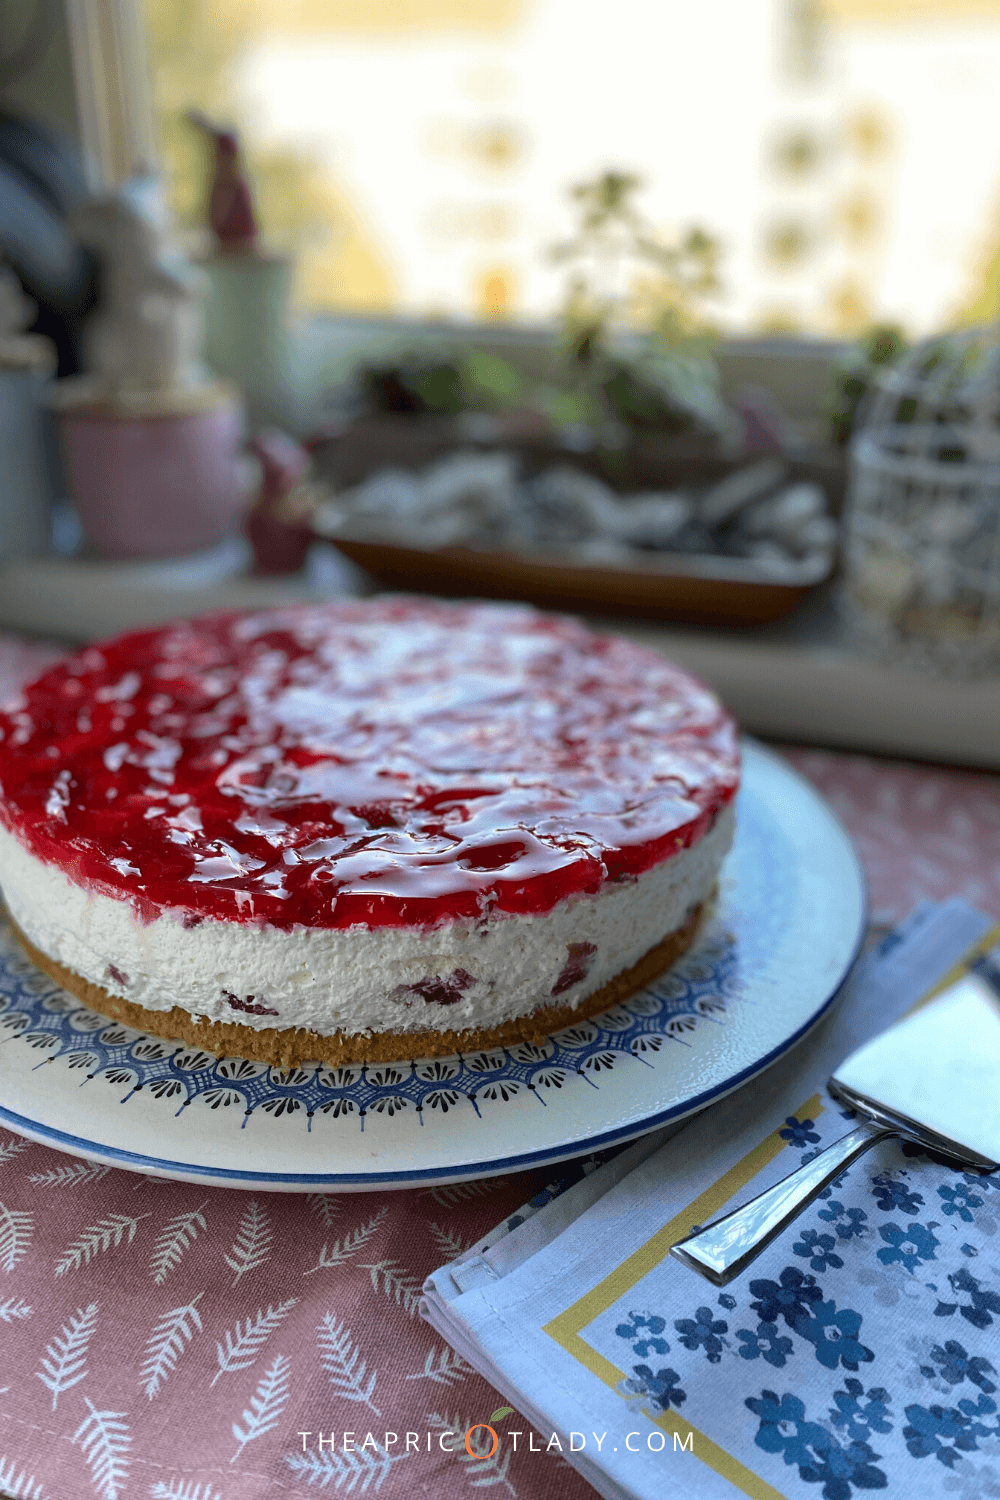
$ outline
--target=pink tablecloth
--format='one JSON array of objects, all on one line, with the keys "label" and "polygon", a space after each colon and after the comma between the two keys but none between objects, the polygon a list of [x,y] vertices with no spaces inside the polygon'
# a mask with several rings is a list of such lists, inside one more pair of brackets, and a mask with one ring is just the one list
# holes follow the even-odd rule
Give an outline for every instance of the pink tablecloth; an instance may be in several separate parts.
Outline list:
[{"label": "pink tablecloth", "polygon": [[[502,1398],[447,1349],[417,1314],[417,1293],[424,1275],[479,1237],[545,1183],[539,1173],[405,1193],[296,1197],[198,1188],[96,1167],[0,1132],[0,1493],[54,1499],[265,1500],[329,1492],[399,1496],[414,1492],[454,1500],[485,1488],[527,1500],[582,1500],[594,1491],[557,1456],[530,1451],[528,1434],[499,1461],[481,1463],[443,1434],[489,1419]],[[1000,918],[1000,778],[796,748],[788,756],[829,798],[855,838],[869,876],[875,922],[890,923],[920,900],[958,893]],[[0,697],[42,660],[30,649],[0,640]],[[354,1433],[354,1452],[343,1452],[344,1432]]]}]

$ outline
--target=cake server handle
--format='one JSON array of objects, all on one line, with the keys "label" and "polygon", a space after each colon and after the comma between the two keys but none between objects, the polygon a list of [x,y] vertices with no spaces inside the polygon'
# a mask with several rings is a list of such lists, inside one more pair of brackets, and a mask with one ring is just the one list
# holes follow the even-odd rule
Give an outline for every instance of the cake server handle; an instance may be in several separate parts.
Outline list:
[{"label": "cake server handle", "polygon": [[848,1165],[880,1140],[899,1134],[899,1130],[890,1124],[871,1122],[861,1123],[806,1164],[744,1205],[673,1245],[670,1254],[718,1286],[724,1286],[741,1273],[821,1190]]}]

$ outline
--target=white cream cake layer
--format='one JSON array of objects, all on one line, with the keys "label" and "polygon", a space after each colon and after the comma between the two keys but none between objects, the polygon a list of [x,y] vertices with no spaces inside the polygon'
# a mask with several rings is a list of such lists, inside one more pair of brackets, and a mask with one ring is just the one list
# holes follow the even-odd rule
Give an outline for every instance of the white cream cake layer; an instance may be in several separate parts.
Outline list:
[{"label": "white cream cake layer", "polygon": [[[689,910],[709,897],[734,834],[734,808],[723,809],[713,829],[694,845],[627,883],[609,885],[600,895],[571,898],[543,916],[495,916],[482,923],[453,922],[430,928],[278,929],[207,919],[185,928],[181,911],[141,924],[128,902],[88,891],[27,851],[12,834],[0,827],[0,889],[13,920],[38,949],[91,983],[156,1012],[179,1007],[209,1022],[235,1022],[258,1029],[305,1028],[318,1034],[447,1031],[494,1026],[551,1004],[575,1006],[634,964],[665,936],[681,927]],[[450,1003],[426,997],[444,988]]]}]

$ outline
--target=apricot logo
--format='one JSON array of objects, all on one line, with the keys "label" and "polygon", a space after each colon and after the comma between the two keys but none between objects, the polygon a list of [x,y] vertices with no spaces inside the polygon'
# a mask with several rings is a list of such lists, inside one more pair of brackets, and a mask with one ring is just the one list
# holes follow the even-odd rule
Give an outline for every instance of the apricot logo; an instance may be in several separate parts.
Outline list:
[{"label": "apricot logo", "polygon": [[[491,1424],[504,1418],[513,1413],[514,1409],[508,1405],[499,1408],[491,1414],[488,1422],[471,1425],[464,1434],[464,1443],[466,1450],[470,1457],[481,1460],[492,1458],[498,1449],[500,1441],[499,1436]],[[488,1432],[492,1438],[492,1445],[487,1453],[472,1446],[472,1434],[480,1431]]]}]

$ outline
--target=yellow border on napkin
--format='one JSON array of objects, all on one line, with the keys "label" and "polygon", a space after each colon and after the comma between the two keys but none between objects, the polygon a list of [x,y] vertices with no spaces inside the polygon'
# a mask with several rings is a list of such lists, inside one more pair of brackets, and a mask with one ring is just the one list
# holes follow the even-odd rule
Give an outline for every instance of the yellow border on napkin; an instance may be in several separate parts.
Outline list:
[{"label": "yellow border on napkin", "polygon": [[[787,1147],[778,1128],[580,1299],[542,1328],[545,1333],[615,1392],[626,1374],[597,1352],[583,1339],[580,1332],[666,1258],[672,1245],[689,1234],[697,1224],[708,1222]],[[666,1411],[655,1424],[685,1440],[693,1433],[698,1441],[697,1457],[754,1500],[785,1500],[782,1495],[675,1412]],[[815,1119],[825,1110],[820,1094],[815,1094],[794,1112],[795,1117]]]},{"label": "yellow border on napkin", "polygon": [[[667,1257],[671,1246],[691,1232],[696,1225],[710,1222],[735,1194],[752,1181],[785,1148],[779,1127],[581,1298],[549,1322],[541,1330],[615,1393],[626,1374],[597,1352],[582,1338],[581,1332]],[[701,1461],[753,1500],[787,1500],[784,1495],[670,1409],[656,1420],[656,1425],[686,1441],[690,1434],[698,1441],[697,1455]],[[906,1014],[917,1010],[966,972],[976,958],[1000,941],[1000,924],[982,936]],[[794,1111],[795,1117],[816,1119],[825,1109],[820,1094],[816,1094]]]}]

